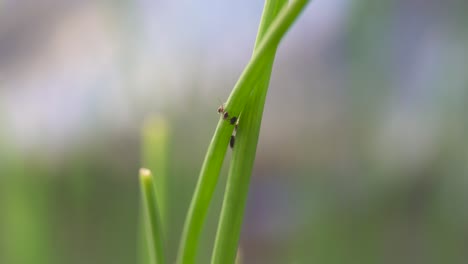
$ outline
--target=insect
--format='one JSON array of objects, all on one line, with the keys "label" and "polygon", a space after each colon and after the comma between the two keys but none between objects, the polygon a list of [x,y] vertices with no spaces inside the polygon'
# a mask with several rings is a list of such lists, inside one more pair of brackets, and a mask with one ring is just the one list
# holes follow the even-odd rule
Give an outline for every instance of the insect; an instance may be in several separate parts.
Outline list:
[{"label": "insect", "polygon": [[228,112],[225,111],[224,104],[221,104],[218,108],[217,110],[218,114],[223,114],[223,119],[226,120],[230,117],[229,116]]},{"label": "insect", "polygon": [[235,117],[233,117],[230,119],[230,123],[231,125],[235,125],[237,120],[237,117],[233,116]]},{"label": "insect", "polygon": [[235,136],[237,133],[238,125],[239,121],[238,123],[238,119],[237,117],[233,117],[232,119],[231,117],[230,123],[235,125],[234,130],[234,132],[232,136],[231,134],[229,145],[230,143],[230,148],[233,149],[235,142]]},{"label": "insect", "polygon": [[218,114],[224,113],[224,104],[223,104],[219,106],[217,110]]},{"label": "insect", "polygon": [[233,149],[235,142],[235,136],[233,135],[231,135],[230,142],[230,148]]}]

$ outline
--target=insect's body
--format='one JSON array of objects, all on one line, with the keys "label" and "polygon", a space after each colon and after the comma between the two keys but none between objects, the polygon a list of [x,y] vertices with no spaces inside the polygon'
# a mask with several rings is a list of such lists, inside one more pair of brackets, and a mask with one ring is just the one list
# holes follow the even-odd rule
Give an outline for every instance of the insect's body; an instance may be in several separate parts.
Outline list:
[{"label": "insect's body", "polygon": [[230,123],[231,125],[235,125],[237,121],[237,117],[233,116],[235,117],[233,117],[230,119]]},{"label": "insect's body", "polygon": [[218,114],[224,113],[224,104],[223,104],[219,106],[217,110]]},{"label": "insect's body", "polygon": [[[230,143],[231,150],[234,146],[235,142],[235,135],[237,134],[238,124],[238,120],[236,117],[237,122],[235,122],[234,132],[232,136],[231,134]],[[232,120],[231,118],[231,122],[232,124]],[[234,116],[233,120],[235,118]]]},{"label": "insect's body", "polygon": [[225,111],[224,104],[221,104],[218,108],[217,110],[218,114],[223,114],[223,119],[226,120],[230,117],[229,116],[228,112]]},{"label": "insect's body", "polygon": [[231,135],[230,141],[230,145],[231,149],[234,147],[235,141],[235,135]]},{"label": "insect's body", "polygon": [[227,111],[225,111],[224,104],[223,104],[219,106],[217,110],[218,114],[222,114],[223,120],[228,120],[228,118],[231,125],[235,125],[234,134],[232,135],[231,135],[229,143],[231,150],[234,146],[235,142],[235,134],[237,132],[238,122],[238,118],[236,117],[235,116],[229,119],[229,115]]}]

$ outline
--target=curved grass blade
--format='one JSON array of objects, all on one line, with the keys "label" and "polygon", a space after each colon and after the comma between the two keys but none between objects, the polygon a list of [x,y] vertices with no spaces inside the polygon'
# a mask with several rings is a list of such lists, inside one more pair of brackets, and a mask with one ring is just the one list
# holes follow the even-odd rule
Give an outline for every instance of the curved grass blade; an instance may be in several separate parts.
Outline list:
[{"label": "curved grass blade", "polygon": [[[200,236],[209,206],[219,177],[219,173],[224,159],[229,140],[234,128],[230,123],[225,121],[221,118],[217,126],[215,133],[208,149],[188,212],[183,231],[178,254],[178,263],[183,264],[190,264],[195,262],[196,254]],[[268,64],[268,51],[275,49],[284,35],[293,23],[309,1],[310,0],[295,0],[288,8],[284,8],[268,29],[256,52],[246,67],[234,88],[226,104],[225,110],[229,112],[231,116],[238,116],[247,102],[253,87],[259,81],[259,77],[263,70]]]},{"label": "curved grass blade", "polygon": [[150,259],[152,259],[151,263],[164,264],[164,256],[163,237],[162,230],[161,221],[158,209],[155,190],[153,181],[153,176],[150,170],[142,168],[139,173],[142,197],[144,208],[145,222],[148,248],[150,252]]},{"label": "curved grass blade", "polygon": [[[256,150],[265,100],[269,84],[271,73],[276,51],[276,48],[270,51],[267,58],[268,64],[264,69],[260,80],[252,95],[244,109],[236,135],[237,143],[233,151],[233,156],[229,172],[216,238],[211,263],[235,263],[241,229],[252,169],[255,158]],[[255,50],[270,25],[281,9],[286,4],[287,0],[266,0],[264,10],[258,32]]]}]

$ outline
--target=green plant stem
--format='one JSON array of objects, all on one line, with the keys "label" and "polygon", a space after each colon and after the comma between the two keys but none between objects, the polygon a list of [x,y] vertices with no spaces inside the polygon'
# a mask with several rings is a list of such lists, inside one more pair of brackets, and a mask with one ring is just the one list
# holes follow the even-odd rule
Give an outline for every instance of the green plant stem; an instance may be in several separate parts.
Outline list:
[{"label": "green plant stem", "polygon": [[224,122],[220,121],[217,127],[207,152],[195,190],[186,219],[178,254],[178,259],[177,263],[184,264],[195,263],[196,252],[200,235],[207,212],[218,180],[218,176],[222,165],[229,140],[233,130],[233,126],[228,125]]},{"label": "green plant stem", "polygon": [[150,249],[148,244],[147,233],[148,228],[147,225],[146,213],[146,209],[143,205],[143,203],[140,203],[139,217],[138,222],[137,245],[137,264],[153,264],[155,260],[154,259],[154,254]]},{"label": "green plant stem", "polygon": [[[200,236],[209,206],[217,183],[229,140],[234,128],[229,122],[220,119],[206,155],[189,209],[185,222],[179,249],[177,262],[181,264],[190,264],[195,262],[196,254]],[[246,104],[255,84],[259,81],[259,76],[268,64],[268,52],[275,49],[281,39],[309,1],[307,0],[297,0],[292,2],[288,8],[284,8],[268,29],[256,52],[242,74],[226,103],[226,110],[230,116],[238,116]]]},{"label": "green plant stem", "polygon": [[[267,92],[276,51],[276,47],[268,53],[267,65],[262,74],[262,77],[242,113],[242,118],[239,122],[239,126],[236,135],[236,141],[231,164],[218,228],[211,262],[212,264],[223,263],[235,263],[238,248],[238,244],[248,193],[251,174],[256,152],[264,105]],[[266,0],[261,22],[259,27],[255,49],[256,50],[266,31],[283,6],[286,4],[287,0]]]},{"label": "green plant stem", "polygon": [[167,232],[170,228],[169,224],[168,199],[168,187],[169,187],[167,174],[167,170],[170,134],[170,127],[167,121],[164,117],[158,115],[154,115],[147,118],[144,123],[142,131],[142,166],[149,169],[153,174],[158,176],[154,179],[155,185],[155,190],[162,227],[162,231],[164,232],[164,236],[167,237]]},{"label": "green plant stem", "polygon": [[268,28],[264,36],[258,44],[253,56],[241,75],[227,101],[224,109],[232,116],[238,116],[243,109],[247,101],[246,98],[248,98],[253,89],[248,89],[254,86],[258,82],[262,75],[262,73],[268,63],[265,59],[270,51],[276,48],[287,31],[295,21],[301,12],[310,1],[311,0],[293,0],[288,6],[287,8],[283,8]]},{"label": "green plant stem", "polygon": [[153,180],[153,176],[150,171],[150,170],[142,168],[139,173],[140,177],[140,182],[145,214],[145,221],[148,249],[149,247],[151,263],[164,264],[164,257],[163,236],[160,217],[156,197]]}]

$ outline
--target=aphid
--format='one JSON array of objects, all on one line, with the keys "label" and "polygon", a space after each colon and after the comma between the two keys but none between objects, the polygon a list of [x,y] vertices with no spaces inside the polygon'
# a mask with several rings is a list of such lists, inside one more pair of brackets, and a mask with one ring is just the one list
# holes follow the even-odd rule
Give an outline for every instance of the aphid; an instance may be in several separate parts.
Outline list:
[{"label": "aphid", "polygon": [[235,142],[235,136],[233,135],[231,135],[230,142],[230,148],[233,149]]},{"label": "aphid", "polygon": [[218,114],[223,114],[223,120],[227,120],[229,117],[229,116],[228,112],[225,111],[224,104],[221,104],[218,108],[217,110]]},{"label": "aphid", "polygon": [[218,114],[224,113],[224,104],[223,104],[219,106],[217,110]]},{"label": "aphid", "polygon": [[230,119],[230,123],[231,125],[235,125],[237,121],[237,117],[233,116],[235,117],[233,117]]}]

